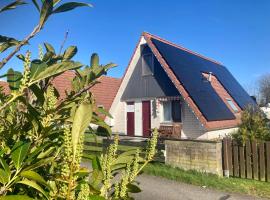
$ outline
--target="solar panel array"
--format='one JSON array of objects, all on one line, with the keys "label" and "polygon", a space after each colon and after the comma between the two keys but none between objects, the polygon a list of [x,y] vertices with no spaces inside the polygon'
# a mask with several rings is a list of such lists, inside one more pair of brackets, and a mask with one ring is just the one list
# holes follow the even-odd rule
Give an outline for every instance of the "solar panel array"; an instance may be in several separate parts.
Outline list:
[{"label": "solar panel array", "polygon": [[193,54],[158,40],[152,38],[152,41],[181,83],[187,91],[204,116],[205,116],[208,121],[224,120],[235,119],[234,115],[222,100],[208,81],[205,81],[202,75],[203,72],[206,73],[212,72],[223,86],[236,102],[239,106],[242,109],[249,104],[255,104],[254,100],[250,97],[242,87],[227,69],[223,66],[219,64],[215,63]]}]

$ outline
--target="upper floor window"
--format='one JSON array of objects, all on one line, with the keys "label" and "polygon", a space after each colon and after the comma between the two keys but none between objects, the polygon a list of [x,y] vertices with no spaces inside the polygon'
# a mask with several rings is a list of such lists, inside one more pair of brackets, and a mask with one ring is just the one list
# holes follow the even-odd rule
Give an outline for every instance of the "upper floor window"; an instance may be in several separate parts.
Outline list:
[{"label": "upper floor window", "polygon": [[232,108],[234,112],[238,112],[239,110],[238,109],[231,99],[227,99],[227,102],[231,108]]},{"label": "upper floor window", "polygon": [[143,54],[142,57],[142,75],[144,76],[153,75],[154,73],[154,61],[153,54],[149,53],[150,54]]}]

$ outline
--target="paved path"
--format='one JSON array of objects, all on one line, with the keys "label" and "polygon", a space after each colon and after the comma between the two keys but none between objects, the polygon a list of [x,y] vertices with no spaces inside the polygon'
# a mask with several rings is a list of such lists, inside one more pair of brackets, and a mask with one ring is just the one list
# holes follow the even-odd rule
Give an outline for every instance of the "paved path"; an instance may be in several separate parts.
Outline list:
[{"label": "paved path", "polygon": [[200,187],[169,180],[163,178],[146,175],[141,176],[136,179],[140,182],[140,186],[143,191],[135,195],[134,196],[136,200],[262,200],[262,199],[249,196],[242,195],[236,194],[231,194],[227,192],[222,192],[214,190],[207,189]]}]

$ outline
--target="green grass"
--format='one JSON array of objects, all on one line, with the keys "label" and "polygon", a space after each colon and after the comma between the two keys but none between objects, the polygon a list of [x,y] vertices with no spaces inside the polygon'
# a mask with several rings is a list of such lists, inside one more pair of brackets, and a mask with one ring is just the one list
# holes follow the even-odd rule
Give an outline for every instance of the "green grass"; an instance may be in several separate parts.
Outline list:
[{"label": "green grass", "polygon": [[200,186],[205,186],[209,188],[215,189],[228,192],[246,194],[250,195],[270,198],[270,183],[253,180],[244,179],[236,178],[225,178],[214,175],[203,173],[197,172],[192,170],[186,171],[181,169],[168,166],[164,164],[156,163],[151,163],[144,168],[144,173],[146,174],[163,177],[169,179],[190,184]]}]

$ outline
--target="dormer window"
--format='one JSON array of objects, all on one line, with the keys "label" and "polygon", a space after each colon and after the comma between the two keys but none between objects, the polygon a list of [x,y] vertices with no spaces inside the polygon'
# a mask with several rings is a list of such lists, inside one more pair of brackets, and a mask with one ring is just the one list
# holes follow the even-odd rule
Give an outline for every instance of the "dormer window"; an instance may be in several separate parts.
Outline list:
[{"label": "dormer window", "polygon": [[232,99],[227,98],[227,100],[226,98],[227,102],[231,108],[234,112],[238,112],[239,110],[238,109],[232,100]]},{"label": "dormer window", "polygon": [[153,75],[154,73],[154,61],[153,54],[149,53],[150,54],[143,54],[142,57],[142,76],[146,76]]}]

